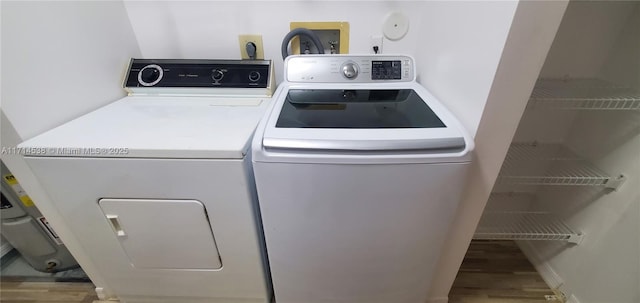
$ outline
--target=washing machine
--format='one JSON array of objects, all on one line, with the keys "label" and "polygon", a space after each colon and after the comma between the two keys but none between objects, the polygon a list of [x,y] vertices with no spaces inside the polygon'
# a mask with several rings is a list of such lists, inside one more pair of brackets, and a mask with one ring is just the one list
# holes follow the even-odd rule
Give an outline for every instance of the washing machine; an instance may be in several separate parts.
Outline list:
[{"label": "washing machine", "polygon": [[285,62],[285,82],[281,83],[274,97],[272,109],[258,127],[252,143],[253,163],[275,296],[277,303],[325,303],[426,303],[437,262],[461,198],[474,146],[472,139],[446,107],[416,81],[416,69],[413,58],[406,56],[306,55],[288,57]]},{"label": "washing machine", "polygon": [[25,159],[50,197],[69,228],[107,284],[97,286],[111,289],[122,302],[269,302],[272,297],[249,150],[253,133],[270,102],[274,86],[273,67],[270,61],[254,60],[162,60],[132,59],[123,85],[130,95],[35,137],[18,146],[25,154]]}]

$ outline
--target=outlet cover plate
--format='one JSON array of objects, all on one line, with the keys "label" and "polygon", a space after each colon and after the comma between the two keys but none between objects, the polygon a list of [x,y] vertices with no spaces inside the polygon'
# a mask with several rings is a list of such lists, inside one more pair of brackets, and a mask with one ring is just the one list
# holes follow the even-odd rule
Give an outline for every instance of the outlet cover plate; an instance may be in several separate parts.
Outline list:
[{"label": "outlet cover plate", "polygon": [[238,37],[241,56],[242,59],[249,59],[246,49],[246,43],[253,42],[256,46],[256,56],[255,60],[264,60],[264,51],[262,39],[262,35],[239,35]]}]

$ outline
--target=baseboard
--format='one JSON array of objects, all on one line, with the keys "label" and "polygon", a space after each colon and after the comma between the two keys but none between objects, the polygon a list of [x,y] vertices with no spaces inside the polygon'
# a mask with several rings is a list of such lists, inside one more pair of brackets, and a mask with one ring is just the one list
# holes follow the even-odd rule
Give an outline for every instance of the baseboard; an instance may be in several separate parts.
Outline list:
[{"label": "baseboard", "polygon": [[428,303],[448,303],[448,297],[438,297],[434,298],[430,298],[425,302]]},{"label": "baseboard", "polygon": [[536,269],[540,275],[550,288],[554,289],[558,289],[564,284],[564,280],[555,272],[549,263],[543,260],[543,259],[535,248],[530,241],[515,241],[525,255],[533,265]]},{"label": "baseboard", "polygon": [[4,256],[12,250],[14,248],[7,242],[3,243],[2,244],[0,247],[0,257],[2,257]]}]

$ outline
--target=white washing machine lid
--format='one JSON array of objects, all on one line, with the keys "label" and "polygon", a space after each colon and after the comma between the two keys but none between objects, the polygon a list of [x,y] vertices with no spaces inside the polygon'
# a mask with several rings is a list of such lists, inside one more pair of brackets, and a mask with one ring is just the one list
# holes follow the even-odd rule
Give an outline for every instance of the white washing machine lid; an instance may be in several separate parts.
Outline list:
[{"label": "white washing machine lid", "polygon": [[248,150],[254,130],[267,108],[270,98],[183,96],[129,96],[78,118],[26,141],[19,146],[26,156],[65,157],[182,158],[231,159],[239,159],[244,157]]},{"label": "white washing machine lid", "polygon": [[457,120],[430,94],[416,82],[386,84],[340,84],[285,85],[276,98],[274,107],[264,128],[262,147],[268,151],[287,150],[337,152],[388,152],[392,151],[431,152],[459,152],[471,147]]}]

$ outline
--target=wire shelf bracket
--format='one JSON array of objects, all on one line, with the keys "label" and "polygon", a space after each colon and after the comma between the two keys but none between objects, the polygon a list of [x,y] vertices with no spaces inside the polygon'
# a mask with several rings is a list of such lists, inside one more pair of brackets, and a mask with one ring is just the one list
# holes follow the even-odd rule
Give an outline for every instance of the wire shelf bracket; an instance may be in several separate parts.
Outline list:
[{"label": "wire shelf bracket", "polygon": [[613,191],[617,191],[626,181],[627,179],[625,175],[622,174],[617,177],[609,179],[605,184],[605,188],[612,189]]},{"label": "wire shelf bracket", "polygon": [[578,245],[582,243],[584,236],[583,234],[571,234],[567,240],[567,242],[573,244]]}]

